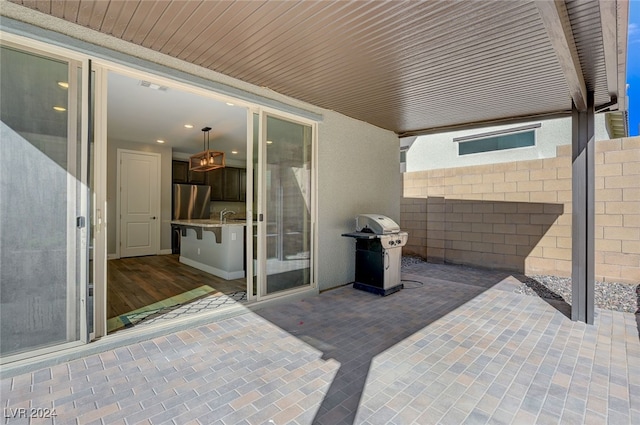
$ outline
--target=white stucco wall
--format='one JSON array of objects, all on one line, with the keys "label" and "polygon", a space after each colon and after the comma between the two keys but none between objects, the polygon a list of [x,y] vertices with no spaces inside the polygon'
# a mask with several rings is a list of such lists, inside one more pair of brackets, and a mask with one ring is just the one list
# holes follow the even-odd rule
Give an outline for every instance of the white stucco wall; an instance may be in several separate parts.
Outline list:
[{"label": "white stucco wall", "polygon": [[384,214],[399,222],[400,216],[401,177],[399,163],[399,142],[394,133],[322,108],[279,94],[265,87],[258,87],[154,51],[65,21],[12,3],[3,3],[2,14],[11,18],[52,32],[23,28],[22,24],[5,27],[18,35],[24,35],[130,66],[145,71],[213,90],[224,90],[227,94],[235,92],[242,94],[245,100],[255,97],[255,103],[282,109],[290,113],[297,109],[323,116],[318,129],[317,152],[317,192],[318,212],[316,234],[318,243],[317,278],[320,289],[326,289],[353,281],[355,260],[354,241],[339,235],[354,230],[356,214],[372,212]]},{"label": "white stucco wall", "polygon": [[351,119],[337,113],[325,111],[324,120],[319,127],[318,156],[318,282],[321,290],[341,285],[353,281],[355,274],[355,241],[351,238],[342,237],[341,234],[355,230],[355,216],[364,213],[379,213],[387,216],[400,223],[401,174],[399,170],[399,144],[397,136],[393,132],[381,130],[363,122]]},{"label": "white stucco wall", "polygon": [[[538,121],[533,121],[529,124],[540,123],[540,127],[535,129],[536,135],[536,146],[458,156],[458,143],[454,142],[454,138],[483,134],[496,131],[522,127],[528,124],[503,125],[421,136],[417,137],[407,152],[406,157],[406,168],[407,172],[498,163],[556,157],[556,146],[571,144],[572,137],[571,117]],[[604,114],[596,114],[595,119],[595,133],[596,140],[606,140],[610,138],[606,131]]]}]

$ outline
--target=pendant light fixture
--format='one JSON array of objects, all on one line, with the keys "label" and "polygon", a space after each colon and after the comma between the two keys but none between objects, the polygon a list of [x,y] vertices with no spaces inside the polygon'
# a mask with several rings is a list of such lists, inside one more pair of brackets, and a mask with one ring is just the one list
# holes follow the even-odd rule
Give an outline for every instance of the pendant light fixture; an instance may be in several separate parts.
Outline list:
[{"label": "pendant light fixture", "polygon": [[203,151],[199,153],[195,154],[190,157],[190,171],[203,172],[211,171],[212,170],[225,167],[225,156],[224,152],[214,151],[209,148],[209,132],[212,127],[202,127],[203,137]]}]

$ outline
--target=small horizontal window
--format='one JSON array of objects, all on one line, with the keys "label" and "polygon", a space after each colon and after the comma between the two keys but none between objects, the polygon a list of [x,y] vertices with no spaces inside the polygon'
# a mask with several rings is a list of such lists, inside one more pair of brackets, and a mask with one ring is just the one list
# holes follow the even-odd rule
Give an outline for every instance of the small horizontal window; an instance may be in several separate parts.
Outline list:
[{"label": "small horizontal window", "polygon": [[459,155],[466,155],[470,154],[502,150],[533,146],[535,146],[535,130],[522,132],[475,139],[458,143]]}]

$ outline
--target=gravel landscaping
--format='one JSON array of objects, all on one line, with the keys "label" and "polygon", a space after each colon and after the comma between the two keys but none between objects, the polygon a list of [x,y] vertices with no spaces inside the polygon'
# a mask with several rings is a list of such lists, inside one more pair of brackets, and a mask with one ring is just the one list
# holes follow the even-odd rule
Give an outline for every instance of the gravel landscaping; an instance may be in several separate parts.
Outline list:
[{"label": "gravel landscaping", "polygon": [[[632,284],[609,282],[596,282],[595,287],[595,300],[597,307],[617,311],[635,313],[640,313],[640,284]],[[571,278],[565,278],[554,276],[545,276],[539,275],[525,276],[516,276],[524,282],[514,292],[554,300],[563,300],[571,305]],[[402,256],[402,266],[404,267],[425,261],[418,257]]]},{"label": "gravel landscaping", "polygon": [[[640,285],[611,282],[601,282],[595,281],[595,302],[597,307],[617,311],[636,313],[639,309]],[[562,299],[569,304],[571,304],[571,278],[565,278],[554,276],[546,276],[535,275],[531,276],[526,276],[526,280],[515,292],[530,295],[539,296],[543,298],[559,300]]]}]

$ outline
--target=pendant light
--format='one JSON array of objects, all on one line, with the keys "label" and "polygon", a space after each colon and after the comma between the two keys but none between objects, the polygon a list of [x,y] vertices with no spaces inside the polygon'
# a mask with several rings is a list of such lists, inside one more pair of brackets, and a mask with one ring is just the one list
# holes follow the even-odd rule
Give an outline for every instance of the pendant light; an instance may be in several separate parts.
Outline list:
[{"label": "pendant light", "polygon": [[203,151],[199,153],[195,154],[190,157],[190,171],[203,172],[211,171],[212,170],[225,167],[225,156],[224,152],[214,151],[209,148],[209,132],[212,127],[202,127],[203,137]]}]

